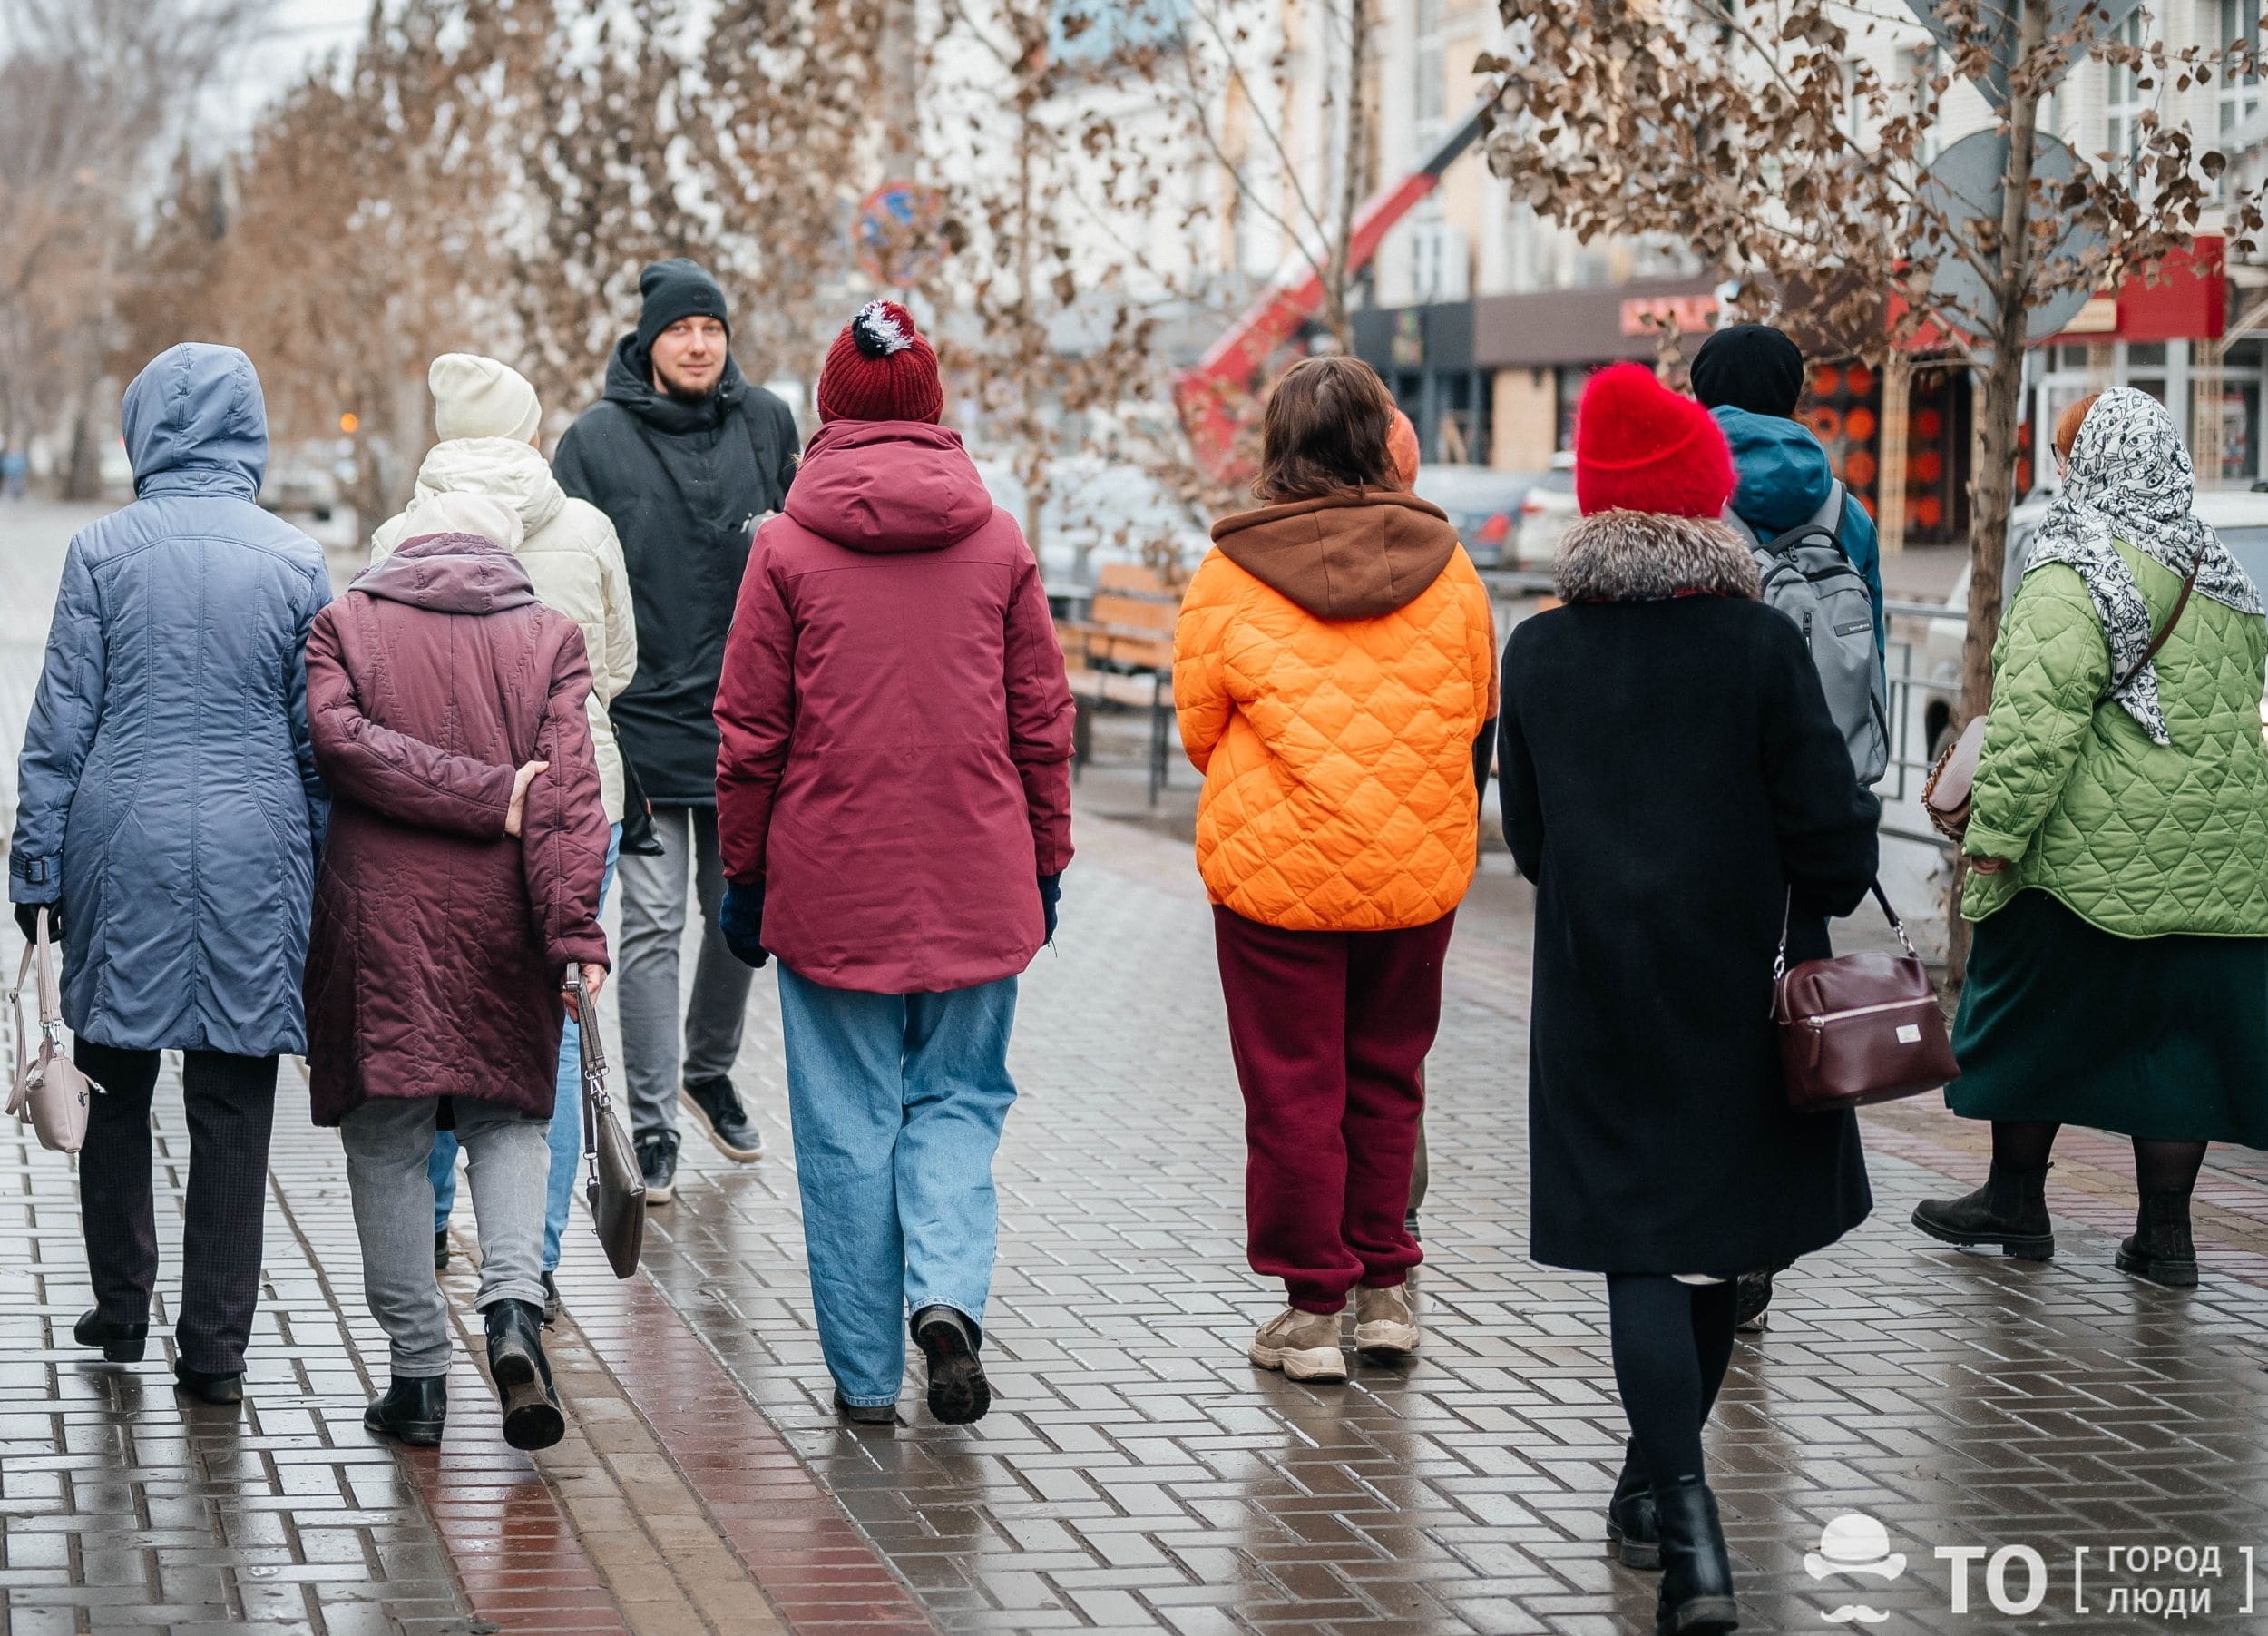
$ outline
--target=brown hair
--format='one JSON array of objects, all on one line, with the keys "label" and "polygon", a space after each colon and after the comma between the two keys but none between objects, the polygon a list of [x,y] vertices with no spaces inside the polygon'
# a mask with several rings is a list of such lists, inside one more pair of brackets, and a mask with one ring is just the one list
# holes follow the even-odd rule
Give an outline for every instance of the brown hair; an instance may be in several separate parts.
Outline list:
[{"label": "brown hair", "polygon": [[2068,463],[2085,419],[2103,394],[2097,392],[2089,394],[2067,407],[2058,416],[2053,434],[2053,447],[2058,456]]},{"label": "brown hair", "polygon": [[1401,486],[1388,445],[1395,406],[1383,381],[1369,364],[1343,354],[1308,358],[1294,365],[1276,381],[1264,409],[1261,466],[1253,492],[1266,505],[1317,498],[1360,488],[1397,488]]}]

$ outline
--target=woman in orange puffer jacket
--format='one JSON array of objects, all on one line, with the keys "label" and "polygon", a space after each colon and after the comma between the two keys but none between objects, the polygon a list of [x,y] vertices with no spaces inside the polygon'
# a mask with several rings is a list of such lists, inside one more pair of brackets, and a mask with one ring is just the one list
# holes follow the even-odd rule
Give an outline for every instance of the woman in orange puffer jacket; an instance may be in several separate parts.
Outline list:
[{"label": "woman in orange puffer jacket", "polygon": [[1403,1223],[1423,1097],[1419,1073],[1437,1028],[1444,955],[1454,916],[1477,865],[1480,754],[1496,715],[1495,641],[1489,597],[1443,512],[1401,488],[1387,446],[1394,405],[1374,371],[1356,359],[1329,356],[1298,363],[1277,383],[1265,411],[1259,509],[1224,519],[1188,588],[1176,632],[1174,688],[1182,742],[1205,779],[1198,818],[1198,864],[1215,906],[1217,955],[1247,1121],[1248,1254],[1255,1271],[1284,1279],[1290,1305],[1258,1330],[1248,1351],[1253,1362],[1305,1380],[1344,1379],[1338,1315],[1355,1290],[1358,1350],[1403,1356],[1419,1343],[1404,1283],[1421,1251]]}]

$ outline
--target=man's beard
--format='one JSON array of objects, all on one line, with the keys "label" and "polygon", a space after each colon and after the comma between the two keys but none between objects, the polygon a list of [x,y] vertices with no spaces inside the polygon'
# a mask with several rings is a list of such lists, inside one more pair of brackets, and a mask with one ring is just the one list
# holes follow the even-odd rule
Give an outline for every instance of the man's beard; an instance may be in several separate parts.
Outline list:
[{"label": "man's beard", "polygon": [[665,396],[676,402],[691,407],[699,407],[713,399],[722,384],[723,373],[721,367],[710,384],[702,387],[686,387],[657,366],[655,373],[660,383]]}]

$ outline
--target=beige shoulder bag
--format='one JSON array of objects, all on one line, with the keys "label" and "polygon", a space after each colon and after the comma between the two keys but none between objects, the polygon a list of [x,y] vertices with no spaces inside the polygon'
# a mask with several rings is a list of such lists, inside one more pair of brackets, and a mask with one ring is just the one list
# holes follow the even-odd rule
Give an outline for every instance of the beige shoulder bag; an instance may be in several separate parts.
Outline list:
[{"label": "beige shoulder bag", "polygon": [[[87,1126],[92,1083],[72,1061],[64,1048],[59,983],[49,930],[50,914],[44,906],[37,914],[35,941],[25,948],[16,982],[9,994],[15,1037],[15,1071],[5,1112],[31,1123],[43,1148],[72,1155],[82,1148]],[[22,992],[35,968],[39,1043],[34,1051],[24,1020]]]}]

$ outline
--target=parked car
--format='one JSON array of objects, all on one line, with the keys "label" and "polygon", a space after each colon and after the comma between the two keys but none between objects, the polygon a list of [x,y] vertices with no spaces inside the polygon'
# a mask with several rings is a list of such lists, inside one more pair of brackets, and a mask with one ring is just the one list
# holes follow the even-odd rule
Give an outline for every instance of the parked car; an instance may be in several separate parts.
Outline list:
[{"label": "parked car", "polygon": [[1479,567],[1510,567],[1516,563],[1516,540],[1522,504],[1544,474],[1503,472],[1468,464],[1429,464],[1419,466],[1413,492],[1442,508],[1448,515],[1471,559]]},{"label": "parked car", "polygon": [[1579,514],[1575,491],[1574,459],[1571,451],[1554,455],[1550,469],[1541,475],[1521,502],[1521,515],[1515,538],[1517,567],[1548,569],[1555,560],[1560,539]]}]

